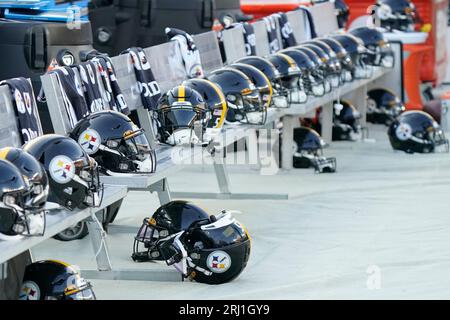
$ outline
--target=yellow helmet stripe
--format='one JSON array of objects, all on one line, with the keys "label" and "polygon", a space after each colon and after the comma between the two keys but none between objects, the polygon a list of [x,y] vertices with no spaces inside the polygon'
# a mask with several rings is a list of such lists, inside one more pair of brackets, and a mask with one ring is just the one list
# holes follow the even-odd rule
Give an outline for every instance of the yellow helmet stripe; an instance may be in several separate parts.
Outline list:
[{"label": "yellow helmet stripe", "polygon": [[268,77],[260,70],[256,68],[255,69],[259,71],[263,77],[264,77],[268,84],[269,94],[269,98],[266,106],[266,110],[271,104],[271,102],[273,94],[273,88],[271,83]]},{"label": "yellow helmet stripe", "polygon": [[210,81],[209,82],[213,88],[217,93],[220,97],[222,101],[222,113],[220,117],[219,122],[217,126],[219,128],[221,128],[226,116],[227,110],[227,106],[226,99],[223,93],[218,87],[216,84]]},{"label": "yellow helmet stripe", "polygon": [[7,147],[0,149],[0,159],[6,159],[7,157],[7,155],[11,149],[10,147]]},{"label": "yellow helmet stripe", "polygon": [[178,102],[185,102],[185,86],[179,86],[178,89]]}]

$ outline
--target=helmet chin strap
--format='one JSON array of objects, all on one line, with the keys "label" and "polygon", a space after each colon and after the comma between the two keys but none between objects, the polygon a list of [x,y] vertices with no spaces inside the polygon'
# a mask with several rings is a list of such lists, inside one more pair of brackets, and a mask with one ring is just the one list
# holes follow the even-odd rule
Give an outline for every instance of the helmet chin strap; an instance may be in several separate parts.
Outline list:
[{"label": "helmet chin strap", "polygon": [[176,269],[185,276],[187,276],[187,261],[188,255],[186,250],[180,239],[180,238],[184,233],[184,231],[180,231],[176,236],[173,242],[173,243],[179,251],[181,253],[182,257],[181,261],[178,262],[173,264]]}]

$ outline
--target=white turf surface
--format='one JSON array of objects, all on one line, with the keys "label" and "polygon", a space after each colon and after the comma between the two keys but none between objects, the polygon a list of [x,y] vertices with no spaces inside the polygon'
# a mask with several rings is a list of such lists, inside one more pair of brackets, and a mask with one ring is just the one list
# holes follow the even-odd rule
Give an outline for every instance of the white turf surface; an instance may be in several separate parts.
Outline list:
[{"label": "white turf surface", "polygon": [[[253,238],[251,260],[241,276],[231,283],[215,286],[186,282],[120,281],[92,280],[98,299],[446,299],[450,298],[450,154],[409,155],[402,152],[393,152],[387,140],[386,127],[370,126],[370,133],[377,143],[347,142],[334,143],[324,152],[328,156],[337,156],[339,173],[317,175],[311,170],[294,170],[290,172],[280,172],[274,176],[262,176],[254,169],[233,168],[231,178],[235,192],[287,192],[291,196],[289,201],[275,201],[193,200],[213,213],[225,208],[241,210],[237,218],[247,226]],[[61,259],[85,268],[95,268],[95,262],[90,241],[86,239],[69,243],[49,240],[33,251],[35,259]],[[157,198],[142,192],[131,192],[127,198],[114,224],[139,227],[143,218],[150,215],[158,206]],[[215,179],[210,168],[196,167],[169,179],[173,191],[213,191],[217,189]],[[133,263],[130,258],[134,233],[121,233],[110,231],[109,240],[114,267],[132,268],[165,268],[169,267]]]}]

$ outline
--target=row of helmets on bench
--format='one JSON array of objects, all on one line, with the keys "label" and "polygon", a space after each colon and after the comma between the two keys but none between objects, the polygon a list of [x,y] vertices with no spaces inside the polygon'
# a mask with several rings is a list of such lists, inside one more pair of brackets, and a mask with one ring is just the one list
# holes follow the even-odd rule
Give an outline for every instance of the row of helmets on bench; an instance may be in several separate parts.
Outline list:
[{"label": "row of helmets on bench", "polygon": [[[268,108],[288,108],[292,103],[305,104],[308,98],[322,96],[343,84],[361,78],[370,78],[375,65],[390,68],[394,65],[393,56],[379,31],[362,27],[347,34],[338,34],[316,39],[265,57],[249,56],[211,74],[207,78],[196,78],[188,80],[159,97],[153,110],[156,130],[160,143],[172,145],[208,144],[224,123],[263,124]],[[49,189],[49,199],[70,210],[100,205],[102,189],[98,174],[153,173],[157,168],[155,154],[142,132],[122,111],[126,110],[117,93],[116,111],[97,111],[82,117],[68,136],[46,135],[34,139],[25,145],[23,149],[9,148],[2,150],[2,170],[7,178],[2,187],[2,218],[2,238],[10,240],[23,236],[38,236],[43,234],[45,227],[45,203]],[[226,211],[216,216],[211,216],[193,204],[178,201],[162,206],[152,217],[145,220],[135,239],[133,257],[134,261],[163,260],[176,267],[186,276],[205,283],[220,283],[229,281],[238,275],[246,265],[250,251],[250,238],[245,228]],[[445,141],[434,121],[423,113],[407,113],[396,119],[403,110],[400,100],[385,91],[372,96],[377,103],[370,116],[374,121],[392,125],[390,131],[393,148],[401,149],[407,144],[405,151],[432,152],[435,145]],[[320,167],[322,171],[335,171],[335,160],[321,157],[318,152],[324,146],[317,131],[304,127],[296,130],[295,138],[299,148],[294,158],[301,167]],[[343,101],[335,104],[335,130],[337,139],[351,139],[362,129],[357,125],[358,113],[354,107]],[[423,145],[428,137],[413,136],[411,121],[423,125],[422,116],[426,117],[436,134],[430,136],[433,148],[411,149],[411,145]],[[126,53],[133,59],[138,80],[142,77],[153,78],[142,50],[130,50]],[[93,54],[91,63],[113,73],[113,68],[104,55]],[[63,75],[70,75],[70,68],[63,67],[54,70],[62,84]],[[217,248],[205,247],[207,242],[220,242],[222,247]],[[197,123],[202,129],[199,137],[195,134],[193,126]],[[225,239],[211,238],[209,230],[217,230],[214,234]],[[65,94],[69,101],[73,96],[65,86]],[[178,226],[169,226],[169,221],[181,221]]]}]

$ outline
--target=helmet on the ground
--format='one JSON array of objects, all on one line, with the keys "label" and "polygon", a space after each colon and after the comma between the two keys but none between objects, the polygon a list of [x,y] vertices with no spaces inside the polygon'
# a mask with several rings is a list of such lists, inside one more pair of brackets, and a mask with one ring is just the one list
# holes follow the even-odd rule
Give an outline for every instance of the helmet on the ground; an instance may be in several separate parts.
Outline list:
[{"label": "helmet on the ground", "polygon": [[367,121],[373,123],[383,124],[388,125],[406,109],[400,98],[395,95],[392,91],[385,89],[380,88],[378,89],[372,89],[367,92]]},{"label": "helmet on the ground", "polygon": [[332,137],[333,141],[337,141],[348,140],[353,141],[361,139],[363,134],[363,129],[359,122],[361,115],[359,111],[349,102],[344,100],[338,101],[334,101],[333,104],[334,108],[333,113],[333,122]]},{"label": "helmet on the ground", "polygon": [[135,238],[132,257],[134,261],[141,262],[156,260],[164,260],[168,265],[172,265],[186,277],[195,281],[211,284],[217,284],[230,281],[239,275],[246,266],[250,252],[250,238],[245,228],[240,224],[227,212],[223,212],[217,216],[210,216],[206,211],[187,201],[172,201],[160,207],[151,217],[145,219]]},{"label": "helmet on the ground", "polygon": [[323,152],[322,150],[325,143],[319,134],[313,129],[305,127],[294,128],[294,141],[296,145],[296,149],[293,156],[293,164],[294,168],[308,168],[313,167],[317,173],[331,173],[336,171],[336,158],[327,158],[323,156]]},{"label": "helmet on the ground", "polygon": [[442,129],[436,121],[428,114],[422,111],[413,110],[404,112],[396,119],[391,124],[388,130],[388,134],[391,145],[395,150],[401,150],[410,153],[414,153],[449,152],[449,142],[446,138]]}]

